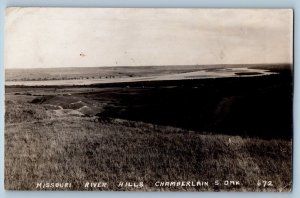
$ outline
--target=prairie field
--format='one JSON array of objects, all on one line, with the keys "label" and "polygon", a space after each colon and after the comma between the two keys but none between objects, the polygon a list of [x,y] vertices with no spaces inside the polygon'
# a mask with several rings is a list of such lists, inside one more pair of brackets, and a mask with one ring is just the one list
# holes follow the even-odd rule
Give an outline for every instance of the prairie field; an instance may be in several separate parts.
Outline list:
[{"label": "prairie field", "polygon": [[[133,82],[123,83],[99,84],[88,86],[5,86],[5,188],[9,190],[58,190],[54,188],[36,189],[37,182],[68,182],[72,184],[71,190],[160,191],[290,191],[292,186],[292,87],[291,74],[282,70],[276,75],[211,79]],[[156,182],[170,182],[172,181],[207,181],[209,186],[175,186],[171,187],[155,186]],[[108,188],[84,188],[85,182],[108,182]],[[143,183],[143,188],[123,187],[117,186],[119,182]],[[240,181],[240,185],[223,185],[226,180]],[[270,182],[268,186],[257,185],[263,181]],[[220,185],[215,185],[216,180],[220,181]]]}]

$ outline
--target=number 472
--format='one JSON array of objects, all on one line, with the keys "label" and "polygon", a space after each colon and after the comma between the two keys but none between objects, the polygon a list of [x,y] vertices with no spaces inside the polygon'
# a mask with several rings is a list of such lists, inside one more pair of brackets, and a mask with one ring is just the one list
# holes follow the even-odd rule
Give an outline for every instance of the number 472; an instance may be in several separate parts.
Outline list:
[{"label": "number 472", "polygon": [[272,181],[262,180],[258,180],[257,185],[257,186],[268,187],[272,187],[273,185]]}]

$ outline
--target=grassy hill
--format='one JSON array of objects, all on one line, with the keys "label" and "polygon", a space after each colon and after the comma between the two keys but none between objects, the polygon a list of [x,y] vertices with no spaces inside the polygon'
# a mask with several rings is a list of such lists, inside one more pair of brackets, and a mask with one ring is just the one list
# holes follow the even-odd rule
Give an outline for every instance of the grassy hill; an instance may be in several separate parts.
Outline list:
[{"label": "grassy hill", "polygon": [[[210,131],[196,131],[163,125],[114,118],[107,120],[102,120],[80,111],[82,105],[89,105],[87,100],[71,105],[76,101],[65,102],[61,99],[49,98],[53,105],[31,101],[38,97],[30,95],[16,95],[8,89],[6,95],[5,134],[5,189],[34,190],[37,182],[72,182],[72,190],[107,190],[180,191],[233,191],[290,191],[292,174],[292,140],[271,139],[265,140],[253,137],[242,137],[238,135],[228,135],[216,134]],[[154,187],[156,181],[199,181],[209,181],[209,187]],[[130,188],[121,188],[116,185],[121,181],[136,182],[144,182],[144,187],[140,189]],[[108,188],[83,188],[85,181],[96,182],[101,181],[108,182]],[[228,180],[236,180],[241,182],[241,186],[234,186],[214,185],[215,180],[223,181]],[[272,181],[273,186],[266,187],[257,186],[257,182],[262,180]],[[49,90],[44,90],[44,94],[50,94]],[[38,92],[43,93],[42,89]]]},{"label": "grassy hill", "polygon": [[[208,190],[215,191],[226,191],[230,190],[245,191],[289,191],[291,187],[291,142],[279,140],[263,140],[252,138],[242,138],[238,136],[216,135],[206,133],[205,135],[177,128],[162,126],[155,126],[150,124],[120,120],[114,120],[108,123],[95,122],[92,118],[86,119],[78,117],[69,117],[61,119],[42,120],[29,123],[11,123],[6,125],[5,178],[5,189],[25,189],[30,190],[35,189],[36,182],[72,182],[74,190],[84,190],[83,186],[85,181],[104,181],[109,183],[109,187],[103,190],[125,190],[116,186],[121,181],[144,182],[144,188],[139,190],[171,191],[175,190],[204,191]],[[207,187],[178,187],[170,188],[153,186],[156,181],[196,181],[199,180],[209,181],[211,185]],[[234,187],[220,186],[214,186],[214,180],[237,180],[241,182],[241,186]],[[256,186],[259,180],[271,180],[274,186],[265,188]],[[129,187],[127,190],[138,190]]]}]

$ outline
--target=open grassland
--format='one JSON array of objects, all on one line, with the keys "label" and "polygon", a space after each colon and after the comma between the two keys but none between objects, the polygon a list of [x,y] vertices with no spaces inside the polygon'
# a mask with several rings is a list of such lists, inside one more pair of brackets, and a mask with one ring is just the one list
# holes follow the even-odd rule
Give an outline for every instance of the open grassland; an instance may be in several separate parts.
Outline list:
[{"label": "open grassland", "polygon": [[[182,190],[203,191],[207,190],[218,191],[234,190],[243,191],[289,191],[291,187],[291,141],[271,140],[261,140],[253,138],[242,138],[238,136],[215,135],[209,134],[205,135],[172,127],[154,126],[150,124],[120,120],[114,120],[108,123],[95,122],[92,118],[69,117],[60,119],[44,120],[28,123],[7,124],[5,136],[6,140],[5,165],[5,189],[35,189],[36,182],[73,182],[73,189],[80,190],[88,190],[83,188],[85,181],[104,181],[109,183],[109,188],[104,190],[123,190],[127,188],[118,188],[117,184],[122,181],[139,182],[144,182],[145,187],[140,190]],[[211,185],[207,187],[185,187],[161,188],[153,186],[156,181],[197,181],[199,180],[210,181]],[[214,179],[223,180],[236,180],[241,181],[241,186],[234,187],[218,186],[213,185]],[[265,188],[255,186],[258,180],[271,180],[274,186]],[[127,190],[139,190],[139,189],[128,188]]]},{"label": "open grassland", "polygon": [[[291,162],[292,144],[291,139],[287,140],[273,139],[264,140],[256,137],[222,135],[206,131],[199,132],[181,128],[115,118],[100,120],[94,115],[103,110],[104,101],[84,97],[78,92],[85,92],[84,96],[91,95],[94,88],[85,88],[54,90],[57,96],[53,97],[54,89],[45,90],[41,89],[31,90],[30,95],[26,89],[8,89],[6,91],[5,162],[5,189],[36,190],[36,182],[72,182],[72,190],[89,190],[180,191],[290,191],[291,187],[292,161]],[[209,181],[209,187],[155,187],[155,181],[198,181]],[[85,182],[98,182],[100,181],[108,182],[108,188],[84,188]],[[117,187],[117,183],[124,182],[144,182],[144,188]],[[240,186],[213,185],[215,180],[234,180],[242,182]],[[273,186],[263,188],[256,185],[259,180],[272,181]],[[90,111],[92,106],[95,111]],[[114,104],[114,100],[108,99]]]}]

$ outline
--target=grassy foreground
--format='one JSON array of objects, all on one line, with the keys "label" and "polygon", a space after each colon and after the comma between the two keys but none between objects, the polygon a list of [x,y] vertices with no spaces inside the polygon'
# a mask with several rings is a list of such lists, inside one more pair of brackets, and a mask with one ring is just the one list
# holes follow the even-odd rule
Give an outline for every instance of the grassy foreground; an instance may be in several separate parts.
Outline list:
[{"label": "grassy foreground", "polygon": [[[177,128],[117,119],[110,121],[99,121],[92,117],[83,117],[76,115],[69,115],[65,117],[50,117],[41,107],[32,104],[26,108],[14,104],[6,104],[5,146],[5,189],[35,190],[36,182],[72,182],[72,190],[105,190],[182,191],[290,191],[292,167],[291,155],[292,149],[291,141],[275,140],[263,140],[252,138],[242,138],[238,136],[217,135],[208,133],[198,133]],[[209,181],[209,187],[155,187],[155,182],[160,181]],[[101,189],[97,188],[87,189],[83,187],[86,181],[93,182],[101,181],[108,182],[108,188]],[[140,189],[120,187],[116,185],[120,182],[144,182],[144,187]],[[241,186],[235,186],[213,185],[216,180],[237,180],[241,182]],[[273,187],[257,187],[258,180],[272,181]],[[28,117],[17,118],[24,115]],[[34,114],[34,119],[29,115]]]}]

